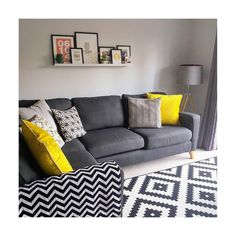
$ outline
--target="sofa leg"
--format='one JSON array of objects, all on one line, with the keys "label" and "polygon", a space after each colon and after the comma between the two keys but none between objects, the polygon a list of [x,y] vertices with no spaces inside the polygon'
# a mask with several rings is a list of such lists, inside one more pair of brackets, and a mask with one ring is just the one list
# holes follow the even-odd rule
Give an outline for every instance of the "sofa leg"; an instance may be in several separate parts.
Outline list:
[{"label": "sofa leg", "polygon": [[195,157],[195,152],[194,151],[190,151],[189,154],[191,159],[193,160]]}]

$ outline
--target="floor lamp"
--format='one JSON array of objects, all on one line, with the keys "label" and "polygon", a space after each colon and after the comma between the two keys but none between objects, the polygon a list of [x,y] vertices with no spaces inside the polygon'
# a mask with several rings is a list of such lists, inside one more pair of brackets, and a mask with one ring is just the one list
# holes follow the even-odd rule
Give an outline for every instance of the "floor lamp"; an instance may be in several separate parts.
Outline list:
[{"label": "floor lamp", "polygon": [[180,109],[181,111],[185,111],[188,103],[191,103],[192,107],[192,110],[195,111],[195,107],[194,103],[193,98],[190,91],[190,86],[195,85],[199,85],[203,83],[203,67],[202,65],[190,64],[183,64],[179,66],[179,70],[178,83],[183,85],[187,86],[187,91],[183,96],[183,97]]}]

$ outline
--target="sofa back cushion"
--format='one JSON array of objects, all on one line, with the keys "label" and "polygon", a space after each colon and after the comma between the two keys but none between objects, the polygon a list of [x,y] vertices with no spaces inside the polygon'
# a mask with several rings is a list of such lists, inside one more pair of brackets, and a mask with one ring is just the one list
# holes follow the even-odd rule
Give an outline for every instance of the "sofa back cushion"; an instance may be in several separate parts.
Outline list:
[{"label": "sofa back cushion", "polygon": [[[71,100],[67,98],[57,98],[53,99],[45,99],[45,100],[50,108],[52,108],[62,110],[66,110],[72,107]],[[39,99],[37,100],[20,100],[19,103],[19,107],[27,107],[31,106],[39,100]]]},{"label": "sofa back cushion", "polygon": [[72,105],[76,107],[80,116],[83,126],[86,131],[99,129],[113,127],[117,127],[124,126],[124,114],[121,100],[120,96],[102,96],[98,97],[92,97],[72,98]]},{"label": "sofa back cushion", "polygon": [[70,99],[66,98],[57,98],[53,99],[47,99],[46,101],[51,109],[53,108],[54,109],[63,110],[67,110],[72,107],[72,104]]}]

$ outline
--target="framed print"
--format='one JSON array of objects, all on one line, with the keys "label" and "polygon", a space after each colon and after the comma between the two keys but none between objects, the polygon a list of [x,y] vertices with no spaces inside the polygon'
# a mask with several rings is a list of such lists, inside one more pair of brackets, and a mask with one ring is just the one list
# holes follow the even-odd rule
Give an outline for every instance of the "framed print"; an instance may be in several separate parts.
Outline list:
[{"label": "framed print", "polygon": [[87,64],[98,64],[98,33],[80,32],[75,32],[75,36],[76,48],[82,48],[83,50],[84,63]]},{"label": "framed print", "polygon": [[53,64],[62,63],[67,64],[71,63],[70,50],[70,48],[74,48],[74,36],[68,35],[51,35],[52,47],[53,60]]},{"label": "framed print", "polygon": [[112,65],[113,64],[121,64],[122,62],[121,53],[123,52],[119,49],[115,49],[111,50]]},{"label": "framed print", "polygon": [[131,46],[129,45],[117,45],[116,48],[122,50],[122,62],[125,63],[130,63],[131,61]]},{"label": "framed print", "polygon": [[108,64],[111,63],[111,50],[116,48],[114,47],[104,46],[100,46],[99,49],[99,62],[104,64]]},{"label": "framed print", "polygon": [[71,63],[74,64],[82,64],[84,63],[83,54],[83,49],[81,48],[71,48],[70,51],[71,59]]}]

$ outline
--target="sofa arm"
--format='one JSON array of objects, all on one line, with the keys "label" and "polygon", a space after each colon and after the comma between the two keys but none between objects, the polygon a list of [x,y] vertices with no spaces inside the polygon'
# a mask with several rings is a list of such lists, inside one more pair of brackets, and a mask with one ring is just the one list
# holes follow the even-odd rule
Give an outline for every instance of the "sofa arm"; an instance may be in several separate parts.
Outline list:
[{"label": "sofa arm", "polygon": [[199,136],[200,124],[200,116],[198,114],[187,112],[182,112],[178,114],[180,115],[179,116],[180,124],[185,127],[191,130],[192,132],[192,140],[191,138],[192,144],[192,149],[190,150],[195,150],[197,147],[198,140]]},{"label": "sofa arm", "polygon": [[52,176],[42,180],[38,180],[19,188],[19,216],[38,217],[83,217],[89,216],[90,217],[103,217],[120,216],[122,212],[122,196],[123,192],[122,185],[123,177],[120,167],[113,161],[108,161],[86,167],[86,168],[81,169],[58,176]]}]

